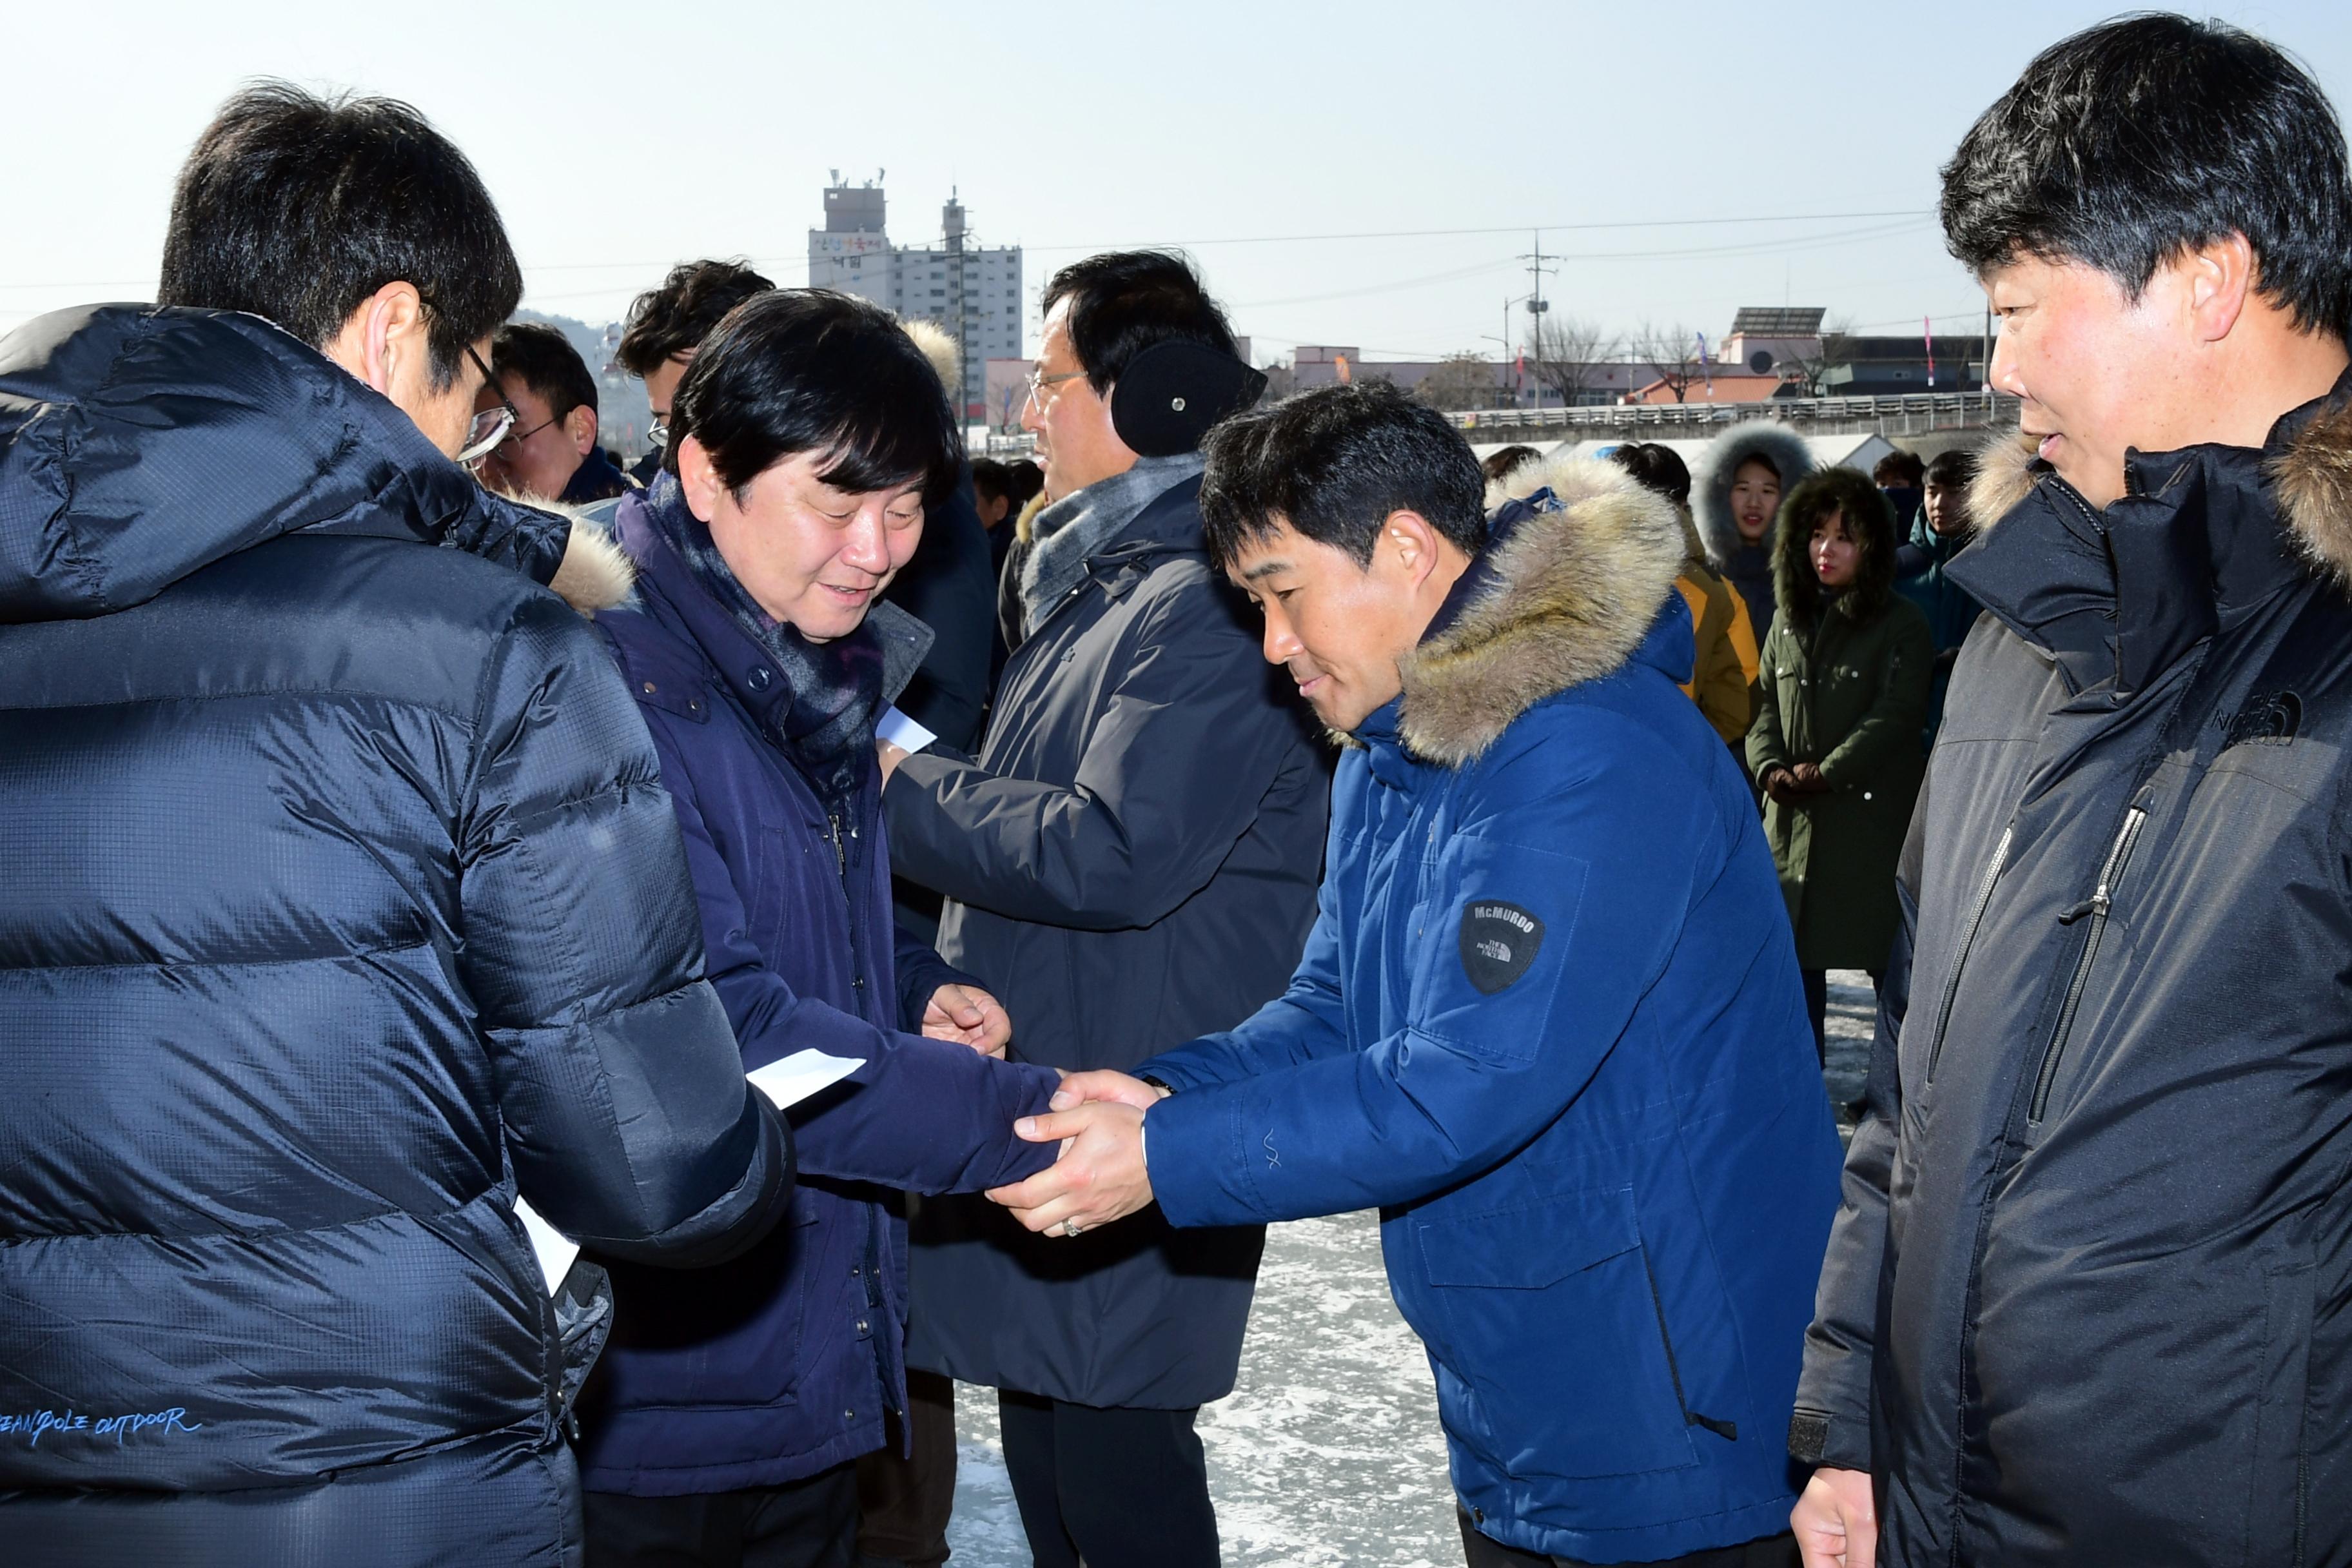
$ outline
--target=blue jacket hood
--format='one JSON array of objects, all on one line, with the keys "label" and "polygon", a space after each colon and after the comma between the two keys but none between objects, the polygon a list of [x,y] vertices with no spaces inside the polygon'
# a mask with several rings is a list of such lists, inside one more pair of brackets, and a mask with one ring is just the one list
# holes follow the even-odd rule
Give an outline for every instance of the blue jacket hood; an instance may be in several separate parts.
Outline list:
[{"label": "blue jacket hood", "polygon": [[1371,742],[1390,729],[1416,757],[1455,767],[1480,755],[1528,708],[1559,692],[1612,673],[1630,660],[1654,665],[1677,683],[1690,679],[1696,639],[1688,613],[1673,586],[1684,561],[1685,541],[1679,513],[1612,462],[1590,461],[1563,468],[1548,489],[1499,507],[1491,519],[1489,542],[1455,585],[1417,649],[1402,662],[1402,694],[1364,725],[1360,737]]},{"label": "blue jacket hood", "polygon": [[554,576],[570,531],[568,521],[489,494],[444,455],[394,405],[272,323],[251,314],[122,304],[81,307],[40,317],[0,341],[0,624],[89,617],[139,605],[200,569],[273,537],[307,531],[425,538],[500,561],[545,584]]}]

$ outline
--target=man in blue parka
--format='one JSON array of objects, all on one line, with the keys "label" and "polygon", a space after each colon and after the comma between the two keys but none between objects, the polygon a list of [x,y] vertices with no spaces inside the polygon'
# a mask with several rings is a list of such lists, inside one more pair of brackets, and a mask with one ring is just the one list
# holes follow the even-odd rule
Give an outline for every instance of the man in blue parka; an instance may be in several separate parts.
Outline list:
[{"label": "man in blue parka", "polygon": [[1470,1563],[1784,1561],[1793,1484],[1783,1449],[1815,1273],[1836,1202],[1839,1149],[1818,1079],[1789,930],[1748,791],[1719,741],[1677,688],[1692,663],[1692,626],[1673,584],[1685,548],[1677,518],[1612,466],[1597,465],[1486,519],[1477,462],[1444,419],[1382,386],[1329,388],[1230,422],[1212,436],[1202,501],[1213,552],[1265,611],[1265,649],[1349,748],[1338,771],[1320,917],[1287,993],[1240,1026],[1116,1074],[1078,1074],[1024,1135],[1076,1141],[1055,1168],[998,1194],[1032,1229],[1070,1236],[1156,1201],[1179,1226],[1282,1220],[1379,1205],[1391,1288],[1432,1359]]}]

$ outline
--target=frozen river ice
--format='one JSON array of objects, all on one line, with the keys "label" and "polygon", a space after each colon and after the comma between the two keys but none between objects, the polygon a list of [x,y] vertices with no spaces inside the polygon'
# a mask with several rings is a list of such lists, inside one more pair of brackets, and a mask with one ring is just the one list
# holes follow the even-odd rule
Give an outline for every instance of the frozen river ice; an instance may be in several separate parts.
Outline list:
[{"label": "frozen river ice", "polygon": [[[1235,1568],[1442,1568],[1462,1559],[1427,1359],[1394,1309],[1381,1266],[1375,1216],[1367,1212],[1271,1227],[1235,1394],[1203,1412],[1202,1426],[1226,1565]],[[959,1387],[961,1466],[951,1542],[955,1568],[1024,1568],[1031,1562],[1003,1466],[992,1390]],[[1866,976],[1833,973],[1828,1088],[1832,1100],[1851,1100],[1860,1092],[1873,1015]]]}]

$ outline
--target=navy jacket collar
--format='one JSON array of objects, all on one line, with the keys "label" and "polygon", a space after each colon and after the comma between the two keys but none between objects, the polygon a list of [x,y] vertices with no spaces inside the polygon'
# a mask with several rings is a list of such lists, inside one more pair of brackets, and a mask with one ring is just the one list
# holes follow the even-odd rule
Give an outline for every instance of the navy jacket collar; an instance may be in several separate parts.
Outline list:
[{"label": "navy jacket collar", "polygon": [[2032,464],[2032,487],[2024,499],[1952,561],[1948,575],[2006,625],[2054,658],[2074,692],[2099,691],[2119,703],[2144,689],[2190,648],[2300,579],[2267,472],[2314,416],[2347,392],[2341,381],[2336,390],[2281,417],[2260,449],[2208,444],[2164,453],[2127,452],[2125,495],[2104,510],[2095,508],[2042,461]]}]

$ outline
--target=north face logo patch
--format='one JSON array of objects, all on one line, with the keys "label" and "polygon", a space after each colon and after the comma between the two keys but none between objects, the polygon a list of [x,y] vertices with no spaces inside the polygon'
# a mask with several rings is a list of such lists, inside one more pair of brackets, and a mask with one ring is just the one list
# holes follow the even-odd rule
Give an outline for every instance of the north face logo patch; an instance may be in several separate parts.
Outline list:
[{"label": "north face logo patch", "polygon": [[1543,921],[1520,906],[1506,901],[1472,900],[1465,908],[1459,932],[1460,955],[1467,979],[1483,994],[1496,994],[1520,978],[1528,970],[1539,949],[1545,930]]},{"label": "north face logo patch", "polygon": [[2231,721],[2225,734],[2225,747],[2247,743],[2290,744],[2299,730],[2302,705],[2295,692],[2284,689],[2254,694]]}]

